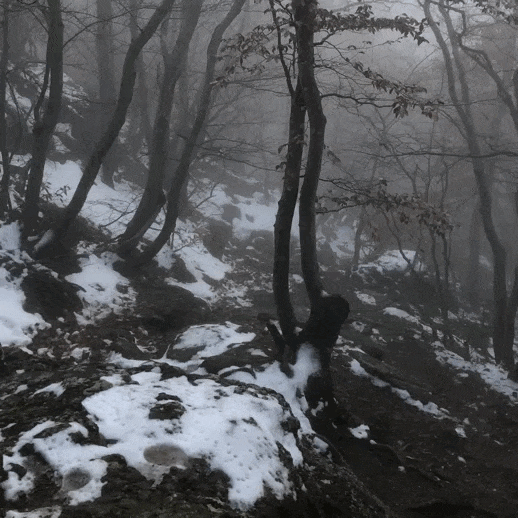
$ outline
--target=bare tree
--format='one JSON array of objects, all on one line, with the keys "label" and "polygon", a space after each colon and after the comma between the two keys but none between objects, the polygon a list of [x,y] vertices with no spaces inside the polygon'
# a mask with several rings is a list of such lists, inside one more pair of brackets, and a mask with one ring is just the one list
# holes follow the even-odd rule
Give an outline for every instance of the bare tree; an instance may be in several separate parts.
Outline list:
[{"label": "bare tree", "polygon": [[[33,142],[28,180],[22,212],[21,220],[23,225],[23,234],[26,238],[37,229],[39,209],[40,194],[47,151],[56,125],[58,121],[62,98],[63,82],[63,44],[64,26],[62,18],[61,0],[48,0],[47,7],[42,9],[47,21],[48,38],[46,56],[45,73],[42,87],[39,98],[34,108]],[[43,116],[41,112],[45,99],[48,88],[48,99],[45,106]]]},{"label": "bare tree", "polygon": [[[506,249],[498,233],[494,218],[493,207],[492,181],[488,172],[474,114],[470,86],[462,57],[463,46],[461,38],[455,29],[450,10],[444,0],[439,0],[438,9],[445,26],[445,34],[441,31],[437,19],[437,15],[431,10],[432,0],[425,0],[423,7],[431,28],[442,53],[446,70],[449,94],[461,124],[463,136],[468,148],[479,197],[479,206],[482,224],[493,255],[493,298],[494,308],[493,345],[496,361],[511,370],[514,365],[513,349],[515,329],[515,320],[518,307],[518,265],[514,271],[512,287],[509,294],[507,288],[507,278],[509,266]],[[509,102],[510,113],[513,113],[512,99],[508,99],[503,88],[498,88],[499,94]],[[474,57],[480,58],[480,54],[464,49]]]},{"label": "bare tree", "polygon": [[2,177],[0,181],[0,218],[4,217],[5,213],[11,209],[11,203],[9,190],[10,186],[10,159],[7,147],[7,116],[6,105],[7,77],[9,58],[9,31],[10,1],[3,2],[2,17],[2,54],[0,58],[0,152],[2,160]]},{"label": "bare tree", "polygon": [[[99,90],[99,103],[97,111],[98,115],[98,127],[103,128],[106,126],[117,102],[117,97],[114,70],[115,72],[113,35],[113,13],[112,0],[96,0],[97,15],[99,22],[97,26],[96,37],[96,43],[98,70]],[[106,155],[103,161],[101,178],[103,182],[113,188],[113,176],[117,168],[115,161],[116,157],[112,146]]]},{"label": "bare tree", "polygon": [[86,164],[80,181],[69,204],[66,208],[60,224],[35,246],[35,252],[40,255],[50,244],[60,240],[65,235],[82,208],[93,185],[101,166],[103,160],[120,131],[126,119],[126,114],[132,99],[136,76],[135,68],[137,59],[143,48],[156,31],[158,27],[173,7],[175,0],[162,0],[161,4],[155,9],[152,15],[137,37],[131,41],[127,51],[122,71],[122,75],[117,103],[115,109],[104,133],[97,143]]},{"label": "bare tree", "polygon": [[176,227],[179,212],[182,190],[188,177],[190,167],[200,133],[204,125],[211,106],[212,91],[215,85],[214,78],[218,56],[218,50],[227,29],[240,13],[247,0],[234,0],[223,20],[214,29],[207,47],[206,66],[195,119],[187,138],[167,196],[167,207],[165,220],[161,230],[153,242],[139,255],[132,258],[130,262],[136,267],[147,263],[153,259],[171,237]]},{"label": "bare tree", "polygon": [[119,253],[125,255],[134,250],[139,241],[154,221],[165,202],[164,187],[164,182],[170,146],[170,121],[176,85],[180,77],[185,70],[190,43],[197,25],[203,4],[203,0],[184,0],[182,8],[183,16],[183,22],[175,44],[172,50],[167,50],[167,43],[163,44],[164,69],[150,148],[150,161],[148,177],[143,195],[137,208],[125,231],[119,238]]},{"label": "bare tree", "polygon": [[[275,241],[273,279],[274,296],[278,314],[281,332],[270,322],[269,328],[279,348],[283,367],[288,376],[291,372],[286,360],[286,348],[290,351],[287,360],[293,359],[293,354],[302,342],[309,342],[318,350],[322,371],[319,383],[311,390],[313,399],[322,397],[329,403],[333,401],[331,377],[329,372],[331,353],[343,323],[349,312],[349,303],[340,295],[327,295],[321,279],[316,242],[316,203],[324,150],[326,121],[322,105],[322,97],[315,74],[317,66],[315,60],[315,33],[326,31],[325,41],[333,34],[349,30],[393,28],[420,38],[413,20],[398,27],[392,20],[371,18],[371,11],[360,8],[354,15],[340,16],[319,8],[316,0],[292,0],[289,7],[275,0],[270,0],[272,23],[269,29],[277,41],[276,48],[284,72],[291,101],[287,154],[284,169],[283,187],[275,224]],[[289,269],[291,229],[298,196],[303,159],[306,113],[309,123],[309,141],[299,201],[299,232],[301,248],[301,263],[304,280],[310,303],[310,316],[302,331],[298,334],[289,288]],[[295,34],[286,42],[284,38],[287,26],[294,27]],[[264,28],[259,28],[251,39],[261,39],[256,35],[266,32]],[[259,53],[263,55],[269,51],[260,45]],[[288,61],[291,55],[295,56],[295,63]],[[296,71],[296,81],[291,79]]]}]

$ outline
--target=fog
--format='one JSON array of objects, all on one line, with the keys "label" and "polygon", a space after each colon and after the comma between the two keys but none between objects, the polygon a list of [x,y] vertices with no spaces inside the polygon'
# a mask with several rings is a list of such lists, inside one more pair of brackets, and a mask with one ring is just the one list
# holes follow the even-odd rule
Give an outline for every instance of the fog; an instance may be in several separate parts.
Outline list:
[{"label": "fog", "polygon": [[[507,8],[484,9],[472,3],[455,5],[427,1],[373,3],[371,18],[397,19],[423,32],[418,35],[388,24],[328,28],[315,33],[315,71],[327,124],[318,206],[322,240],[346,226],[356,233],[354,252],[343,267],[350,269],[393,248],[416,250],[416,261],[426,265],[445,295],[453,289],[475,306],[491,304],[495,256],[505,289],[513,283],[516,258],[516,176],[513,165],[517,150],[518,108],[516,70],[516,30]],[[282,188],[288,141],[290,98],[286,75],[296,78],[295,53],[287,3],[277,3],[276,17],[272,18],[269,1],[247,1],[224,34],[210,86],[210,107],[194,141],[188,182],[183,190],[184,210],[194,193],[206,192],[208,197],[214,186],[224,181],[240,195],[252,185],[273,200]],[[144,187],[153,157],[153,132],[169,60],[180,73],[171,92],[170,114],[166,114],[169,135],[163,152],[165,190],[173,184],[202,100],[208,41],[230,11],[231,1],[204,1],[183,61],[169,58],[175,53],[191,5],[177,2],[136,61],[137,79],[123,128],[103,164],[103,182],[124,179]],[[61,129],[75,141],[71,155],[84,162],[101,136],[116,99],[128,46],[152,15],[158,2],[101,0],[87,2],[75,0],[61,6],[64,28],[64,69],[72,94],[65,97],[61,111]],[[7,99],[19,111],[18,119],[11,113],[8,123],[27,140],[8,141],[9,152],[23,154],[29,150],[31,125],[46,54],[48,10],[23,5],[10,13],[9,54],[13,66],[11,91],[32,100],[31,108]],[[319,5],[343,16],[356,15],[358,4],[329,0]],[[21,86],[22,74],[32,74],[33,92]]]}]

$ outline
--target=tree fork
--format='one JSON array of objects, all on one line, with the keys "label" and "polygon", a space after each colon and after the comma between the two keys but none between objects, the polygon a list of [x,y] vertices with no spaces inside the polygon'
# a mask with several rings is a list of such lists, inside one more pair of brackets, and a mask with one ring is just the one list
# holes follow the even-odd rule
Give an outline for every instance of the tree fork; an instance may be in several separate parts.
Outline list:
[{"label": "tree fork", "polygon": [[200,101],[197,114],[190,133],[186,141],[167,199],[167,208],[166,217],[162,229],[157,237],[140,255],[131,260],[132,266],[139,267],[151,261],[174,233],[179,213],[179,203],[182,189],[188,177],[190,166],[199,135],[206,122],[206,118],[210,108],[211,97],[218,50],[225,32],[242,10],[246,0],[234,0],[227,14],[214,30],[207,48],[207,57],[205,75],[200,97]]},{"label": "tree fork", "polygon": [[118,253],[124,256],[133,250],[153,222],[166,201],[166,198],[163,193],[165,173],[170,141],[170,122],[171,114],[177,82],[185,69],[189,47],[191,41],[198,22],[204,0],[184,0],[182,10],[185,16],[173,50],[164,56],[164,75],[161,86],[150,148],[150,161],[148,178],[144,192],[136,211],[123,234],[119,238]]}]

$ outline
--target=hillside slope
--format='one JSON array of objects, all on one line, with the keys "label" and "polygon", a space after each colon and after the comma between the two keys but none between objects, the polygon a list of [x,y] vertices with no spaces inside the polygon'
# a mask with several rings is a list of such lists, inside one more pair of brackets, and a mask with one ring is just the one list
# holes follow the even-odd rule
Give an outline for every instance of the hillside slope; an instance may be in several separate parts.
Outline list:
[{"label": "hillside slope", "polygon": [[[231,199],[222,190],[206,215],[208,228],[218,222],[231,232],[221,239],[186,220],[180,228],[176,249],[164,248],[157,265],[135,276],[121,270],[108,246],[88,239],[92,231],[85,225],[76,246],[80,256],[42,267],[19,250],[19,233],[15,224],[0,227],[2,289],[10,302],[0,307],[0,330],[3,349],[0,422],[6,515],[10,518],[199,516],[416,517],[514,517],[518,503],[518,459],[515,450],[518,433],[518,385],[492,364],[489,354],[482,348],[484,325],[460,309],[450,317],[454,337],[445,346],[432,289],[425,276],[409,276],[398,252],[390,252],[349,275],[339,255],[324,267],[325,284],[349,298],[353,310],[333,354],[332,369],[338,405],[333,410],[305,400],[304,387],[317,366],[310,349],[302,348],[291,380],[280,371],[271,339],[256,315],[273,309],[270,271],[274,204],[264,205],[260,195]],[[114,192],[101,185],[95,188],[85,215],[95,226],[128,205],[129,187],[120,184]],[[62,182],[74,180],[73,163],[47,170],[50,189],[69,195]],[[303,285],[294,265],[292,289],[300,319],[307,311]],[[235,207],[229,222],[223,218],[223,204]],[[112,216],[115,235],[125,219]]]}]

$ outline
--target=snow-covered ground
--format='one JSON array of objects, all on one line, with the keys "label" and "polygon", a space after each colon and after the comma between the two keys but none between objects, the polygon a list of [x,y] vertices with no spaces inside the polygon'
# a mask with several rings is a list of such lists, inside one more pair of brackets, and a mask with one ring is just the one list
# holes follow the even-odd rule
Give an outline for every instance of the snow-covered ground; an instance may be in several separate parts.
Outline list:
[{"label": "snow-covered ground", "polygon": [[[99,497],[107,465],[101,458],[112,453],[123,455],[129,464],[156,481],[172,466],[186,467],[192,458],[204,457],[214,469],[221,469],[230,479],[230,500],[238,507],[251,506],[269,487],[279,498],[291,491],[287,470],[281,461],[277,444],[281,444],[291,455],[295,466],[303,460],[292,433],[285,431],[281,424],[286,417],[286,411],[274,397],[258,398],[207,379],[192,384],[184,377],[161,380],[159,367],[150,371],[133,375],[129,383],[117,375],[103,379],[112,386],[84,399],[83,406],[104,436],[110,439],[109,446],[81,445],[71,439],[71,434],[89,435],[80,423],[70,423],[68,428],[44,437],[36,437],[43,431],[52,428],[55,422],[45,421],[22,433],[15,448],[3,455],[4,466],[24,463],[20,449],[30,441],[62,479],[62,490],[73,504]],[[81,286],[85,309],[78,320],[88,323],[100,316],[133,306],[136,297],[126,279],[113,270],[114,254],[104,253],[99,257],[85,246],[80,273],[69,276],[70,281]],[[300,434],[312,435],[311,425],[305,415],[307,403],[301,394],[309,376],[319,367],[309,347],[303,347],[299,352],[293,378],[287,379],[275,361],[254,376],[243,371],[232,374],[232,379],[272,389],[283,395],[301,424]],[[197,282],[181,285],[211,303],[216,303],[220,294],[204,278],[223,280],[231,265],[212,256],[199,241],[189,242],[186,236],[192,232],[188,222],[180,224],[175,252],[167,246],[158,257],[162,265],[170,266],[175,253],[182,258]],[[4,346],[15,345],[26,348],[37,329],[48,325],[41,316],[28,313],[23,309],[24,295],[20,288],[21,278],[12,278],[5,268],[0,267],[0,343]],[[177,365],[191,372],[203,374],[199,367],[201,360],[253,340],[253,334],[240,332],[234,323],[193,326],[180,337],[176,347],[197,349],[190,360],[181,364],[165,358],[157,361]],[[135,195],[127,184],[118,184],[115,191],[98,182],[92,190],[83,215],[97,225],[107,226],[114,235],[121,233],[129,215],[124,216],[135,204]],[[516,401],[518,385],[504,378],[505,373],[481,360],[465,361],[447,352],[439,342],[435,346],[439,359],[462,371],[476,371],[489,386]],[[234,233],[245,237],[253,230],[272,230],[276,205],[261,205],[261,195],[249,200],[239,199],[240,216],[232,221]],[[48,164],[45,180],[51,193],[60,192],[63,205],[69,200],[81,173],[76,163]],[[20,264],[29,259],[20,249],[20,233],[16,224],[0,226],[0,254]],[[157,405],[157,396],[161,393],[172,394],[182,401],[183,412],[173,427],[167,420],[149,419],[150,410]],[[12,499],[31,490],[35,479],[29,469],[23,476],[12,470],[3,486],[7,499]],[[385,253],[378,261],[360,266],[359,273],[373,267],[381,272],[393,269],[404,270],[408,265],[397,251]],[[404,390],[397,393],[407,403],[440,418],[448,416],[432,402],[424,404],[411,398]],[[418,317],[398,308],[386,307],[384,312],[387,316],[405,320],[426,330]],[[119,365],[135,366],[143,363],[113,355],[112,361]],[[354,359],[350,367],[357,375],[371,377],[374,384],[379,382],[364,371]],[[378,304],[373,296],[357,292],[358,299],[372,307]],[[62,396],[63,387],[55,383],[44,389],[58,398]],[[41,518],[49,514],[25,514],[9,511],[7,517]],[[363,425],[350,431],[357,437],[368,438],[368,427]],[[217,205],[228,201],[222,192],[217,192]],[[407,259],[412,260],[414,252],[406,250]],[[28,392],[28,388],[20,386],[18,390]]]},{"label": "snow-covered ground", "polygon": [[[103,377],[112,387],[84,399],[83,406],[97,425],[101,434],[110,441],[108,446],[82,445],[72,439],[72,434],[88,435],[87,429],[79,423],[70,423],[68,428],[44,437],[38,435],[57,424],[47,420],[22,434],[15,448],[4,457],[4,466],[25,464],[20,450],[30,442],[55,470],[72,505],[91,500],[100,496],[107,464],[102,458],[110,454],[123,454],[128,464],[157,483],[172,466],[186,468],[192,458],[205,458],[213,469],[223,470],[230,479],[229,499],[236,507],[247,508],[264,494],[264,486],[268,487],[280,498],[291,491],[287,469],[280,460],[279,443],[289,452],[295,465],[302,463],[302,455],[291,432],[286,431],[282,424],[289,415],[274,397],[238,390],[238,386],[223,386],[212,379],[201,379],[193,383],[184,376],[161,381],[160,368],[131,376],[131,382],[126,382],[118,375]],[[303,418],[304,398],[297,395],[297,389],[305,385],[308,375],[315,371],[317,364],[309,348],[302,348],[294,368],[295,376],[289,381],[276,365],[265,371],[256,384],[273,387],[286,398],[299,416]],[[7,499],[13,499],[33,489],[34,475],[29,469],[23,477],[9,470],[9,478],[3,485]],[[159,398],[160,394],[169,394],[180,401],[183,414],[176,420],[152,419],[149,412],[158,405],[156,401],[169,402]],[[229,343],[251,340],[250,335],[241,335],[231,326],[220,326]],[[184,347],[200,345],[192,334],[181,341]],[[312,433],[306,419],[303,424],[303,433]],[[59,386],[51,388],[56,397],[62,395]],[[208,342],[208,349],[216,345]]]},{"label": "snow-covered ground", "polygon": [[[104,436],[110,439],[110,446],[80,445],[71,439],[71,434],[89,435],[80,423],[69,423],[68,428],[42,438],[38,435],[56,425],[53,421],[42,422],[21,434],[16,446],[2,457],[9,476],[3,487],[7,499],[12,500],[32,490],[35,476],[30,469],[22,476],[8,469],[11,464],[25,464],[20,449],[30,441],[54,469],[71,504],[75,504],[97,498],[100,494],[107,465],[101,458],[112,453],[122,454],[129,464],[157,482],[172,465],[181,467],[194,457],[204,457],[214,469],[220,469],[230,477],[229,499],[237,507],[249,507],[263,494],[267,486],[280,498],[291,491],[287,468],[280,461],[278,443],[289,452],[296,466],[303,460],[293,433],[285,431],[282,425],[287,416],[286,411],[273,396],[261,398],[204,379],[195,384],[182,377],[160,381],[160,369],[133,375],[130,383],[125,383],[118,375],[104,378],[113,387],[84,399],[83,405]],[[85,245],[80,265],[83,271],[69,276],[68,280],[82,287],[81,295],[85,308],[78,318],[79,323],[88,323],[111,312],[118,312],[133,305],[136,297],[127,280],[112,268],[117,256],[110,253],[96,255]],[[199,241],[189,242],[190,225],[181,221],[175,251],[166,246],[158,258],[162,266],[170,266],[175,253],[181,257],[197,281],[181,285],[211,303],[217,302],[219,293],[203,280],[206,276],[220,281],[230,269],[229,265],[211,255]],[[4,346],[15,345],[26,348],[37,329],[48,325],[41,316],[28,313],[23,309],[24,295],[20,287],[22,278],[12,278],[6,269],[0,267],[0,343]],[[182,335],[176,344],[178,348],[196,348],[196,353],[188,362],[180,363],[165,358],[157,361],[178,365],[191,372],[204,373],[197,368],[201,360],[254,339],[254,333],[239,333],[237,325],[228,322],[221,325],[193,326]],[[285,397],[303,426],[300,433],[313,434],[304,412],[307,405],[300,391],[319,366],[310,348],[301,348],[292,380],[282,373],[277,362],[269,366],[253,383],[274,389]],[[98,182],[93,188],[82,215],[97,225],[105,226],[115,235],[122,232],[129,215],[121,216],[135,206],[134,192],[126,184],[119,184],[115,191]],[[261,205],[259,195],[250,200],[239,200],[242,217],[233,219],[233,231],[243,238],[254,230],[272,230],[276,206]],[[66,205],[82,173],[76,163],[47,165],[45,180],[50,193],[59,193],[59,204]],[[150,408],[156,406],[158,393],[170,393],[181,400],[184,411],[172,429],[170,421],[149,419]],[[20,231],[16,224],[0,226],[0,253],[17,262],[31,261],[20,249]],[[60,398],[65,389],[59,382],[39,390]],[[35,518],[47,516],[47,510],[30,514],[8,511],[9,518],[25,516]],[[142,363],[113,355],[114,364],[135,366]],[[32,398],[26,385],[18,388]]]}]

